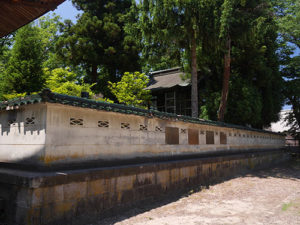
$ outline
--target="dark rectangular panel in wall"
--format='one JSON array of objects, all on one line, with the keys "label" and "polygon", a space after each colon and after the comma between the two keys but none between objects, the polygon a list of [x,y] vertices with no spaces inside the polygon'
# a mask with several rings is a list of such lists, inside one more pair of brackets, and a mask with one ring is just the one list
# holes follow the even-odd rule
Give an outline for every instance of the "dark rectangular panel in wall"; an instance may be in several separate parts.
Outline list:
[{"label": "dark rectangular panel in wall", "polygon": [[212,131],[206,131],[206,144],[214,144],[214,132]]},{"label": "dark rectangular panel in wall", "polygon": [[220,132],[220,144],[227,144],[227,138],[226,133],[222,132]]},{"label": "dark rectangular panel in wall", "polygon": [[189,145],[198,145],[199,143],[199,131],[196,129],[188,129],[188,141]]},{"label": "dark rectangular panel in wall", "polygon": [[165,130],[165,143],[168,144],[179,144],[179,128],[173,127],[166,127]]}]

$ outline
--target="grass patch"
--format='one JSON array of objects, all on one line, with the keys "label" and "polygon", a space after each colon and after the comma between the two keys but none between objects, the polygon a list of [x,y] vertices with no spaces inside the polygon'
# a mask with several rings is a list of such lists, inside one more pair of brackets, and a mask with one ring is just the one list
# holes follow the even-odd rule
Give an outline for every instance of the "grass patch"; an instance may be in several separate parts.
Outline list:
[{"label": "grass patch", "polygon": [[287,203],[283,204],[282,209],[282,211],[287,211],[289,207],[290,208],[292,205],[291,201],[290,203]]}]

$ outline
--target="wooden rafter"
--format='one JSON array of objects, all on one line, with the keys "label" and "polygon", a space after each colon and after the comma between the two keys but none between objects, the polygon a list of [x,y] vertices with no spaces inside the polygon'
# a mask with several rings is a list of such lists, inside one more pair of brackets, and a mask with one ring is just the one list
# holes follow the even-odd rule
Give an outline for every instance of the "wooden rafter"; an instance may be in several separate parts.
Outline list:
[{"label": "wooden rafter", "polygon": [[20,6],[27,6],[36,8],[47,9],[54,9],[59,5],[61,1],[54,0],[52,1],[43,1],[25,0],[0,0],[0,5],[1,3],[8,4],[9,4],[13,6],[15,5]]},{"label": "wooden rafter", "polygon": [[66,0],[0,0],[0,38],[7,35],[12,32],[21,27],[27,24],[46,13],[50,11],[55,9],[59,5]]}]

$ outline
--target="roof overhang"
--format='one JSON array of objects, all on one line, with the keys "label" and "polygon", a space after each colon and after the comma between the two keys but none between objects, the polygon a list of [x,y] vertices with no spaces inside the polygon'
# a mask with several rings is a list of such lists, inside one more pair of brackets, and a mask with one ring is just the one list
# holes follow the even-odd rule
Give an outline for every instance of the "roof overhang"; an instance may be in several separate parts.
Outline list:
[{"label": "roof overhang", "polygon": [[16,30],[21,27],[31,22],[37,18],[50,11],[55,9],[60,4],[66,0],[0,0],[0,38],[5,36]]}]

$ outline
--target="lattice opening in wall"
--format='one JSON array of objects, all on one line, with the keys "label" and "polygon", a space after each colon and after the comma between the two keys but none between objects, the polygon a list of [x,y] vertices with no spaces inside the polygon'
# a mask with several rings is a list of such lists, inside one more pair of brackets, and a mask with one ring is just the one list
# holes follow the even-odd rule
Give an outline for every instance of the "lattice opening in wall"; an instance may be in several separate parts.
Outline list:
[{"label": "lattice opening in wall", "polygon": [[28,117],[27,119],[26,117],[25,124],[27,125],[31,125],[35,124],[35,117]]},{"label": "lattice opening in wall", "polygon": [[98,127],[107,128],[109,128],[109,122],[107,121],[98,121]]},{"label": "lattice opening in wall", "polygon": [[130,129],[130,124],[128,123],[121,123],[121,129]]},{"label": "lattice opening in wall", "polygon": [[202,129],[200,132],[201,135],[204,135],[204,131]]},{"label": "lattice opening in wall", "polygon": [[180,133],[185,134],[186,133],[186,129],[182,129],[181,128]]},{"label": "lattice opening in wall", "polygon": [[148,130],[148,126],[146,125],[144,125],[140,124],[140,126],[139,130],[143,131],[147,131]]},{"label": "lattice opening in wall", "polygon": [[15,125],[16,121],[16,119],[10,119],[12,120],[8,120],[8,126],[13,125]]},{"label": "lattice opening in wall", "polygon": [[155,129],[156,132],[163,132],[163,128],[162,128],[158,126],[156,126]]},{"label": "lattice opening in wall", "polygon": [[75,125],[82,126],[83,124],[83,119],[70,118],[70,125]]}]

